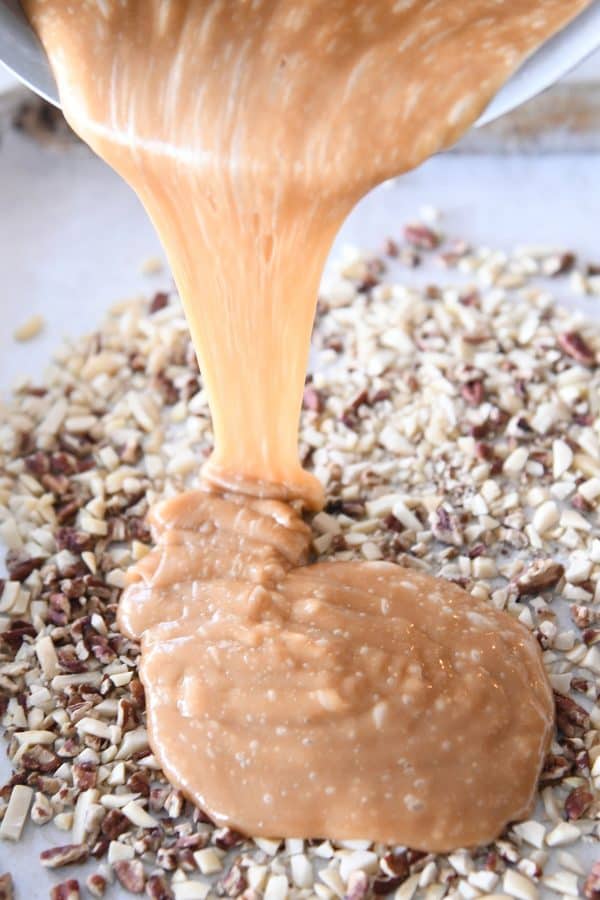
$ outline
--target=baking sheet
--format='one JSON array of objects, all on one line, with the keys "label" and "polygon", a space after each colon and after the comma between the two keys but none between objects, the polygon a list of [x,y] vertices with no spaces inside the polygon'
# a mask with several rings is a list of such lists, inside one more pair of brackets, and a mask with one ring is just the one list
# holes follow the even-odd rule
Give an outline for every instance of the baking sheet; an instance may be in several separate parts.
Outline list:
[{"label": "baking sheet", "polygon": [[[79,144],[62,147],[46,146],[11,129],[9,103],[0,119],[0,391],[4,394],[21,373],[40,377],[53,349],[64,334],[79,334],[97,325],[105,309],[117,299],[158,289],[170,280],[167,272],[151,277],[141,274],[143,261],[160,253],[158,242],[136,198],[119,179]],[[387,235],[400,235],[402,223],[417,216],[421,207],[432,204],[445,212],[441,225],[448,232],[476,243],[505,248],[522,243],[542,243],[572,248],[589,261],[600,262],[599,224],[600,220],[600,159],[592,154],[570,155],[560,153],[541,157],[450,155],[433,159],[417,171],[378,189],[363,201],[343,227],[333,255],[348,243],[376,249]],[[31,900],[48,897],[49,885],[73,876],[83,883],[82,872],[93,871],[94,865],[50,873],[38,867],[37,856],[42,849],[68,841],[69,835],[48,825],[40,829],[28,822],[22,841],[15,846],[0,842],[0,871],[11,870],[16,881],[18,899]],[[43,334],[28,344],[14,343],[13,330],[34,313],[42,313],[47,323]],[[583,298],[574,304],[587,314],[600,318],[600,298]],[[412,277],[427,282],[444,277],[440,269],[418,269]],[[0,747],[0,783],[10,772],[3,743]],[[589,848],[586,863],[590,864],[595,848]],[[121,896],[113,886],[110,897]]]}]

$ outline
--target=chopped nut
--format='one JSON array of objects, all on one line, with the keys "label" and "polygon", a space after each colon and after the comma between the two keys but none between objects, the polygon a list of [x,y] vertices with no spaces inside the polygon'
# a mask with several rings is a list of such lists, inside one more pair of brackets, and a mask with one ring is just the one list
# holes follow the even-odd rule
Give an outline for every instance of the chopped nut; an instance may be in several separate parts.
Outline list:
[{"label": "chopped nut", "polygon": [[536,560],[530,565],[526,571],[519,576],[516,582],[517,587],[521,596],[540,593],[553,587],[560,581],[564,574],[564,568],[560,563],[556,563],[549,559],[544,560]]},{"label": "chopped nut", "polygon": [[0,875],[0,900],[14,900],[14,887],[12,877],[8,872],[4,874]]},{"label": "chopped nut", "polygon": [[600,863],[595,863],[592,867],[583,887],[583,896],[589,900],[599,900],[600,896]]},{"label": "chopped nut", "polygon": [[97,872],[88,876],[86,880],[86,886],[89,893],[94,897],[103,897],[106,891],[107,885],[107,881],[105,877]]},{"label": "chopped nut", "polygon": [[578,332],[572,331],[558,335],[558,343],[562,350],[569,356],[586,366],[591,366],[595,364],[596,360],[595,355],[583,337]]},{"label": "chopped nut", "polygon": [[12,789],[9,801],[0,824],[0,840],[19,841],[23,828],[26,821],[33,794],[33,789],[24,785],[17,784]]},{"label": "chopped nut", "polygon": [[142,863],[138,860],[119,860],[114,863],[113,867],[118,880],[122,886],[131,893],[136,894],[141,894],[144,890],[146,878]]},{"label": "chopped nut", "polygon": [[593,795],[584,787],[579,787],[572,790],[565,801],[565,812],[569,820],[577,820],[584,816],[591,805],[594,799]]},{"label": "chopped nut", "polygon": [[50,892],[50,900],[80,900],[79,882],[75,879],[71,879],[53,886]]},{"label": "chopped nut", "polygon": [[40,853],[40,861],[42,865],[48,868],[57,868],[79,862],[83,862],[87,859],[89,852],[87,845],[83,844],[71,844],[62,846],[51,848]]},{"label": "chopped nut", "polygon": [[156,874],[155,875],[151,875],[146,883],[146,893],[150,900],[174,900],[175,896],[164,877]]},{"label": "chopped nut", "polygon": [[14,339],[19,342],[26,342],[38,336],[43,329],[45,322],[43,316],[39,315],[33,315],[14,331]]}]

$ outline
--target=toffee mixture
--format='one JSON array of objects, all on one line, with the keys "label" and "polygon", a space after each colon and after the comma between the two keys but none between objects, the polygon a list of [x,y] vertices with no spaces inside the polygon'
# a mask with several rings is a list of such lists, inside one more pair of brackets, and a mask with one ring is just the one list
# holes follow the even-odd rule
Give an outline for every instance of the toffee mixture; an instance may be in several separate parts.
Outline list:
[{"label": "toffee mixture", "polygon": [[315,509],[322,504],[322,486],[298,463],[297,428],[319,278],[334,235],[357,200],[376,184],[415,165],[458,139],[525,57],[587,5],[586,0],[410,0],[358,2],[347,0],[102,0],[27,0],[24,4],[50,55],[66,116],[77,132],[133,186],[161,235],[185,307],[211,406],[216,448],[203,470],[204,488],[159,505],[152,517],[157,548],[134,569],[121,605],[120,622],[126,633],[142,638],[142,665],[152,747],[168,776],[217,821],[254,834],[378,839],[430,850],[444,850],[491,840],[507,822],[528,815],[553,722],[551,695],[535,639],[509,615],[491,610],[452,584],[386,563],[309,563],[310,532],[291,502]]}]

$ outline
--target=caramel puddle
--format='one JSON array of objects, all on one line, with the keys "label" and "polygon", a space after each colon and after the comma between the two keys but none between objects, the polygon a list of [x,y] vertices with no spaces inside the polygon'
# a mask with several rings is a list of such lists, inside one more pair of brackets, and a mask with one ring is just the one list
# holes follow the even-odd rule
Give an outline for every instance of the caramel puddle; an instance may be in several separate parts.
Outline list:
[{"label": "caramel puddle", "polygon": [[537,643],[520,623],[474,599],[456,585],[388,563],[328,562],[307,565],[310,531],[295,512],[282,502],[191,492],[159,505],[151,515],[156,548],[133,569],[119,609],[119,626],[131,637],[142,638],[141,677],[147,692],[147,715],[153,750],[170,780],[219,823],[256,836],[365,838],[437,852],[493,840],[508,822],[530,813],[541,764],[553,726],[553,703]]},{"label": "caramel puddle", "polygon": [[491,840],[509,820],[528,814],[552,723],[551,697],[536,642],[509,616],[489,609],[453,585],[387,564],[325,563],[308,566],[309,532],[285,501],[299,497],[312,509],[322,504],[323,488],[298,462],[297,428],[319,277],[334,235],[351,208],[368,189],[454,142],[528,54],[588,5],[586,0],[106,0],[25,0],[24,5],[49,53],[66,115],[77,132],[133,186],[157,226],[186,310],[212,412],[216,448],[204,471],[207,482],[238,495],[188,494],[157,508],[152,517],[158,546],[134,571],[119,614],[123,630],[142,638],[141,674],[147,690],[150,744],[170,778],[218,820],[255,834],[372,838],[436,851]]}]

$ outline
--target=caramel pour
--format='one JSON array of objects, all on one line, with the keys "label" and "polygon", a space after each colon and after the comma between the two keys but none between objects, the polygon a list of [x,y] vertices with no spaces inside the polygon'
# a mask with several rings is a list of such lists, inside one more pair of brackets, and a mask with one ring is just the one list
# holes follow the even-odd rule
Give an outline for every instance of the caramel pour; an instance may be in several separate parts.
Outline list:
[{"label": "caramel pour", "polygon": [[211,492],[192,492],[158,507],[151,515],[157,548],[134,568],[120,607],[121,628],[142,640],[141,676],[146,686],[150,742],[167,775],[216,820],[254,834],[378,839],[436,851],[491,840],[509,820],[528,815],[553,720],[551,695],[535,640],[508,615],[489,609],[455,586],[390,564],[326,563],[308,565],[310,533],[288,501],[299,499],[315,510],[323,503],[322,485],[298,463],[297,427],[319,280],[334,235],[356,201],[375,185],[456,141],[526,56],[585,7],[588,0],[429,0],[252,0],[137,0],[70,3],[65,0],[27,0],[24,4],[50,55],[66,116],[76,131],[133,186],[157,227],[178,284],[210,403],[216,447],[202,474]]}]

